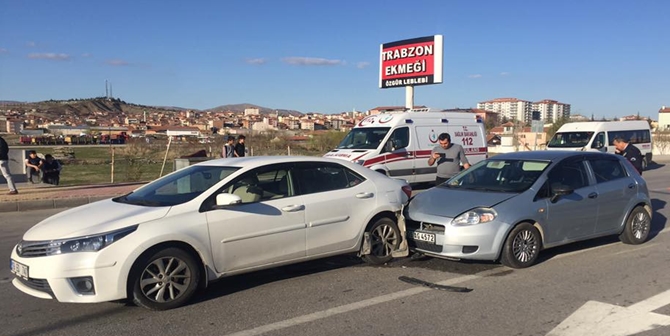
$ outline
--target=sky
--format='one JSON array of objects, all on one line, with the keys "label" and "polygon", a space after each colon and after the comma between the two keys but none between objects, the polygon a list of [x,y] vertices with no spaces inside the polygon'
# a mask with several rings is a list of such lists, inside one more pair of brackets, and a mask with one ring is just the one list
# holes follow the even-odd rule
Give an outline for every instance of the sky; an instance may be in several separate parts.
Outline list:
[{"label": "sky", "polygon": [[93,97],[105,95],[105,79],[112,83],[114,96],[135,104],[206,109],[225,104],[250,103],[272,108],[325,113],[372,109],[377,106],[405,105],[404,88],[379,89],[379,50],[382,43],[438,34],[444,36],[444,83],[415,87],[415,104],[438,108],[475,107],[478,102],[506,96],[533,101],[552,99],[571,104],[573,114],[614,117],[635,114],[656,118],[660,106],[670,106],[670,1],[575,0],[543,1],[446,0],[424,1],[370,0],[308,1],[300,0],[178,1],[0,0],[0,100],[32,101]]}]

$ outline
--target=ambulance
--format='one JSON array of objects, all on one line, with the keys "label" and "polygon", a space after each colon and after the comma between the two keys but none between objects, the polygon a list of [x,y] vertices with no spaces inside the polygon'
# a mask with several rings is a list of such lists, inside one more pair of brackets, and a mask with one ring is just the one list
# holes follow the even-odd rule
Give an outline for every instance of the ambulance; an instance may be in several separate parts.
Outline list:
[{"label": "ambulance", "polygon": [[410,183],[433,182],[436,176],[436,165],[429,166],[428,162],[432,149],[438,145],[438,135],[445,132],[450,134],[452,143],[461,144],[471,165],[487,158],[487,150],[485,130],[483,120],[473,113],[463,112],[445,112],[441,110],[425,108],[390,112],[369,116],[358,122],[337,147],[323,156],[348,160],[395,178],[403,179]]}]

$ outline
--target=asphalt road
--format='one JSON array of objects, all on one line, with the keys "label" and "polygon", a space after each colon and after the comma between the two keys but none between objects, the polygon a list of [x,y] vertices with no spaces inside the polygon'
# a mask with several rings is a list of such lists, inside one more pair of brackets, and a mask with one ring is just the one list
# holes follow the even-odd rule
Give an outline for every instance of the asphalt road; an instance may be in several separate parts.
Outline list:
[{"label": "asphalt road", "polygon": [[[7,262],[0,264],[0,335],[193,335],[525,335],[581,335],[624,335],[642,332],[637,335],[670,335],[670,228],[666,228],[670,210],[670,167],[655,166],[644,174],[651,187],[654,209],[652,237],[647,243],[638,246],[624,245],[614,237],[544,251],[539,264],[525,270],[513,270],[494,263],[448,261],[428,258],[415,260],[405,258],[380,267],[367,266],[353,256],[343,256],[223,279],[209,287],[196,301],[186,307],[166,312],[153,312],[120,303],[85,304],[68,304],[34,298],[20,292],[12,286]],[[7,261],[12,247],[29,227],[60,210],[44,210],[27,213],[2,213],[0,221],[0,254]],[[397,280],[402,275],[447,285],[461,286],[473,289],[468,293],[455,293],[413,285]],[[606,321],[595,326],[590,324],[597,320]],[[644,332],[644,324],[654,329]]]}]

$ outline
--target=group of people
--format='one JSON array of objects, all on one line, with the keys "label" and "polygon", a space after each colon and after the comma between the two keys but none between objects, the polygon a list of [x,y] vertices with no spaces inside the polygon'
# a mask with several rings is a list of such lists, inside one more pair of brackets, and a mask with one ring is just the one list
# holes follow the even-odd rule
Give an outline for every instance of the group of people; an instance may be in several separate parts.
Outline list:
[{"label": "group of people", "polygon": [[[42,182],[50,184],[58,185],[60,178],[60,172],[62,168],[61,164],[50,154],[46,154],[44,159],[38,158],[36,151],[30,150],[28,158],[25,159],[25,164],[27,168],[26,174],[29,182],[36,183]],[[0,137],[0,171],[7,182],[10,195],[18,194],[18,191],[11,175],[9,168],[9,147],[4,138]],[[37,182],[33,178],[37,176]]]},{"label": "group of people", "polygon": [[[60,172],[62,168],[61,164],[56,160],[55,160],[51,154],[46,154],[44,159],[38,158],[36,151],[30,150],[28,158],[24,161],[27,168],[26,173],[28,181],[33,184],[41,182],[49,184],[58,185],[60,180]],[[36,182],[33,177],[38,177]]]},{"label": "group of people", "polygon": [[235,143],[235,139],[236,140],[234,136],[228,136],[227,141],[224,145],[222,149],[221,158],[225,158],[244,157],[246,152],[245,143],[245,135],[239,135],[237,139],[237,143]]},{"label": "group of people", "polygon": [[[433,148],[431,155],[428,160],[428,165],[432,166],[437,163],[436,185],[440,185],[452,177],[458,174],[461,170],[461,164],[464,169],[468,169],[470,165],[464,151],[462,146],[451,142],[451,136],[447,133],[441,133],[438,137],[439,144]],[[612,141],[616,149],[615,154],[624,156],[641,175],[642,173],[642,163],[644,159],[639,149],[632,144],[626,139],[618,137]]]}]

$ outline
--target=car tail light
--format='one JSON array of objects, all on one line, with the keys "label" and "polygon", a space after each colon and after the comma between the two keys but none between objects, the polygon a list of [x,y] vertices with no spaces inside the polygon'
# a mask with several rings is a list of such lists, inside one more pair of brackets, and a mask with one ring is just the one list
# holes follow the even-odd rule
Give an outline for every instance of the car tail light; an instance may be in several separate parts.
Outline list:
[{"label": "car tail light", "polygon": [[408,198],[411,198],[412,190],[411,186],[410,185],[406,185],[402,187],[402,191],[406,194]]}]

